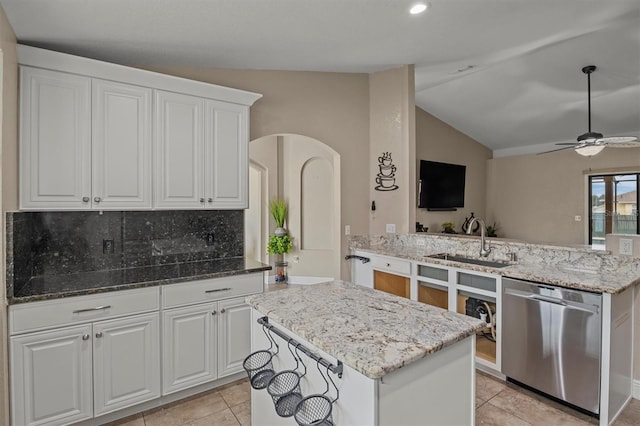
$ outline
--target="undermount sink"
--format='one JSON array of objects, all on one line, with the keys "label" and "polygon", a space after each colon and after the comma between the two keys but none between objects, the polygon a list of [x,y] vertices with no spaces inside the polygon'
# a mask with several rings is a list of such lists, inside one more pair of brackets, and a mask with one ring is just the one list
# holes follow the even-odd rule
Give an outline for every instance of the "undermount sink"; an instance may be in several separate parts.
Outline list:
[{"label": "undermount sink", "polygon": [[473,264],[485,266],[496,268],[501,268],[506,267],[512,265],[505,261],[493,261],[477,259],[473,258],[469,258],[461,256],[451,255],[444,253],[437,253],[439,254],[430,255],[425,257],[445,260],[450,261]]}]

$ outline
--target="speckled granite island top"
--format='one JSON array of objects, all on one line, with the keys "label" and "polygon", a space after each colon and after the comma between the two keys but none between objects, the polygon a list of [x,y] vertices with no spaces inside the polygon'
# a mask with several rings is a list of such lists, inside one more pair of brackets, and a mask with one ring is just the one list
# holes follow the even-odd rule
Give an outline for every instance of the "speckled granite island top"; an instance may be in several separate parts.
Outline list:
[{"label": "speckled granite island top", "polygon": [[8,294],[8,303],[12,304],[107,292],[167,284],[223,277],[270,270],[271,266],[243,257],[235,257],[193,262],[178,263],[163,265],[90,272],[32,277],[18,294]]},{"label": "speckled granite island top", "polygon": [[467,337],[473,334],[484,325],[479,319],[466,316],[357,285],[340,281],[296,287],[246,297],[247,303],[260,312],[362,374],[372,379],[376,379]]}]

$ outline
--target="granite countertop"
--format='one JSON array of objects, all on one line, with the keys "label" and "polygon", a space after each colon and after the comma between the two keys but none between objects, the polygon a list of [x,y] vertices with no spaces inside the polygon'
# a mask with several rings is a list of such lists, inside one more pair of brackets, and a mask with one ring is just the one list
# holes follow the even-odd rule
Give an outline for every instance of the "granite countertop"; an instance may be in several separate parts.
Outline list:
[{"label": "granite countertop", "polygon": [[[583,267],[568,261],[556,264],[546,263],[527,263],[525,259],[512,263],[508,266],[499,268],[427,257],[439,252],[414,248],[400,247],[398,248],[356,248],[352,250],[367,252],[421,262],[435,264],[488,273],[564,287],[600,293],[609,293],[614,294],[622,292],[627,288],[636,284],[640,284],[640,275],[632,269],[618,268],[606,265],[597,268],[588,266]],[[488,260],[492,260],[489,256]]]},{"label": "granite countertop", "polygon": [[21,289],[19,293],[8,298],[8,303],[13,304],[36,301],[122,290],[182,282],[223,277],[270,270],[271,266],[243,257],[233,257],[202,261],[112,270],[32,277]]},{"label": "granite countertop", "polygon": [[286,289],[248,296],[246,302],[266,316],[371,379],[376,379],[473,334],[487,324],[478,319],[357,285],[340,281],[333,282],[302,286],[293,286]]}]

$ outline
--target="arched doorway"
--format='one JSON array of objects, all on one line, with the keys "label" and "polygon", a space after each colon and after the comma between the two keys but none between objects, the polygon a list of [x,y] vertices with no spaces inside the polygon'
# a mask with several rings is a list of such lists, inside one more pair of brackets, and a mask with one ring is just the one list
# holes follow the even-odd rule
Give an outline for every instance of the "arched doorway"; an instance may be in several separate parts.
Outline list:
[{"label": "arched doorway", "polygon": [[[250,157],[253,171],[250,175],[250,208],[245,214],[245,242],[247,255],[256,258],[254,247],[261,242],[263,254],[268,236],[273,230],[273,222],[268,215],[268,202],[276,196],[288,201],[289,212],[286,226],[294,242],[294,250],[287,255],[290,276],[319,276],[340,278],[340,156],[336,151],[318,140],[301,135],[283,134],[263,137],[250,142]],[[268,262],[266,256],[257,260]],[[258,220],[266,215],[267,219]]]}]

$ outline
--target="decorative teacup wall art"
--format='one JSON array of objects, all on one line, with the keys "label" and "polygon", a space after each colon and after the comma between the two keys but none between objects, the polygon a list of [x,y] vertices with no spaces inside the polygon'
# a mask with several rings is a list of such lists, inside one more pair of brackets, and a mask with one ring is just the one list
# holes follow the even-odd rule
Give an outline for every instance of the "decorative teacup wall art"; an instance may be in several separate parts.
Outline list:
[{"label": "decorative teacup wall art", "polygon": [[379,172],[376,177],[375,181],[377,185],[374,189],[380,191],[390,191],[398,189],[398,187],[395,183],[395,173],[397,169],[393,162],[390,152],[385,152],[380,156],[378,158],[378,162]]}]

